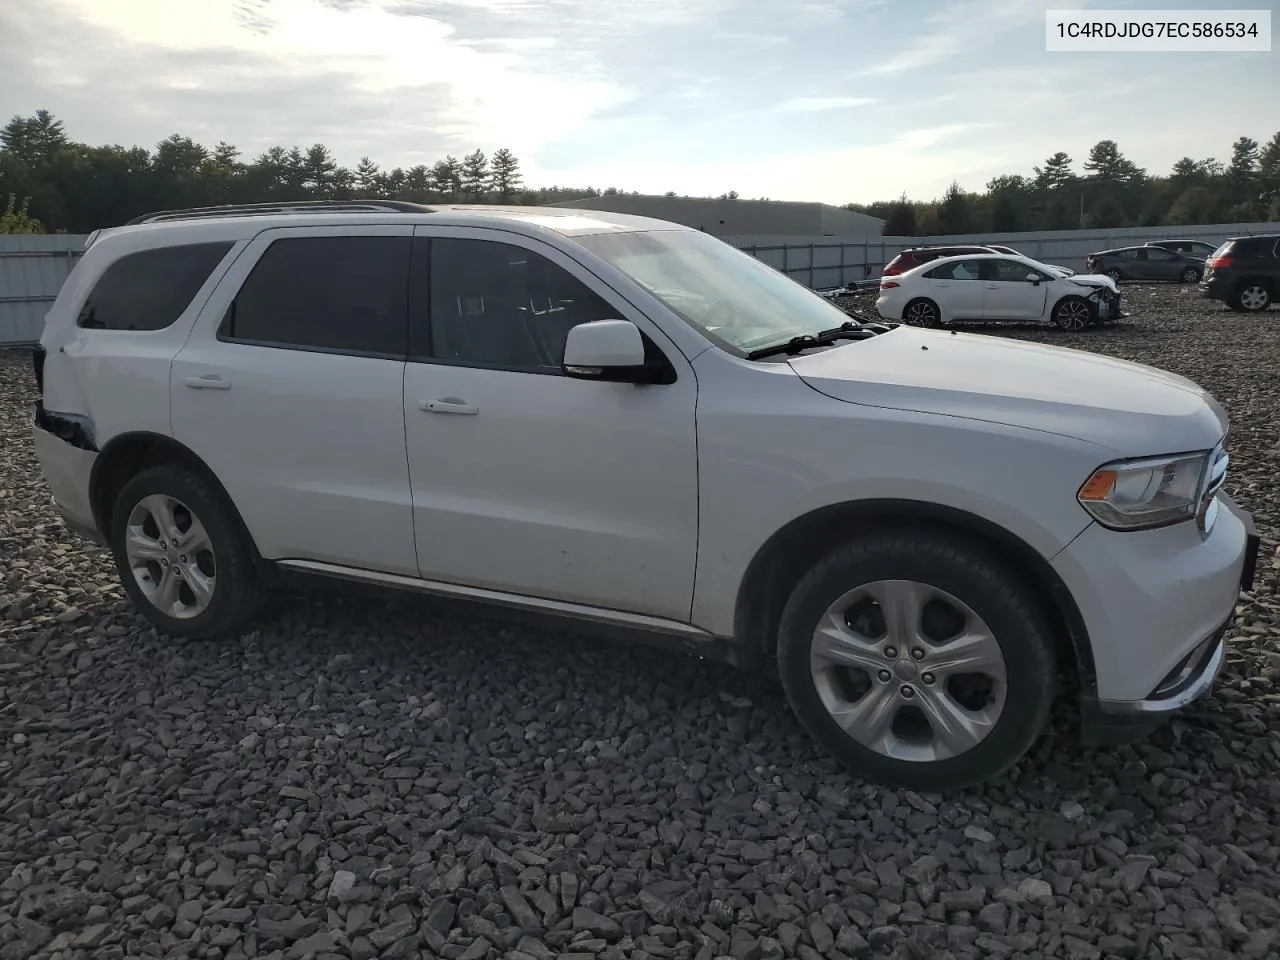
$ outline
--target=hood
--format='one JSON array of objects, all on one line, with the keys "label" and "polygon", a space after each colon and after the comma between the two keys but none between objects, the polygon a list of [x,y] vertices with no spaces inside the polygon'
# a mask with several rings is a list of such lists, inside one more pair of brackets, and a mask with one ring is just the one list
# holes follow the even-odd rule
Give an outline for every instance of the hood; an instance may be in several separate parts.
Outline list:
[{"label": "hood", "polygon": [[1212,448],[1227,431],[1227,414],[1214,398],[1190,380],[1160,369],[1077,350],[977,334],[917,329],[903,325],[885,334],[790,359],[790,366],[812,389],[843,402],[960,417],[1045,431],[1109,447],[1122,456],[1144,456]]},{"label": "hood", "polygon": [[1067,277],[1077,284],[1088,287],[1102,287],[1107,289],[1112,292],[1117,292],[1118,289],[1114,281],[1109,276],[1098,274],[1088,274],[1074,275]]}]

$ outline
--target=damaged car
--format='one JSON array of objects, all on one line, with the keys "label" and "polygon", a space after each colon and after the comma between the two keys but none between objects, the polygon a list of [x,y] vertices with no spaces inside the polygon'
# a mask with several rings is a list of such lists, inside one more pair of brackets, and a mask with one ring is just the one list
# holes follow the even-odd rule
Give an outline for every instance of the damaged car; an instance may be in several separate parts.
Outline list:
[{"label": "damaged car", "polygon": [[955,322],[1027,322],[1052,323],[1066,331],[1079,331],[1100,323],[1114,322],[1126,316],[1115,281],[1106,276],[1086,275],[1062,276],[1055,268],[1026,257],[993,254],[941,258],[892,277],[882,278],[876,308],[882,318],[932,329]]}]

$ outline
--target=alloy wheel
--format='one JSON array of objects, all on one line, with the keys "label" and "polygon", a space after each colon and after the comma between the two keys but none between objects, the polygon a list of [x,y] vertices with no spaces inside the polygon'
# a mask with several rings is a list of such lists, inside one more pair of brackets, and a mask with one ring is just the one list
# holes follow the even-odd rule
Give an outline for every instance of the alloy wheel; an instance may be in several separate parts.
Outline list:
[{"label": "alloy wheel", "polygon": [[974,610],[954,596],[936,587],[913,580],[884,580],[864,584],[844,594],[826,610],[815,630],[810,650],[810,670],[816,692],[828,713],[848,736],[865,747],[892,759],[934,763],[965,753],[982,741],[994,728],[1003,711],[1007,690],[1005,657],[991,629]]},{"label": "alloy wheel", "polygon": [[143,497],[133,508],[126,525],[124,549],[129,569],[143,594],[158,610],[179,620],[197,617],[208,608],[214,597],[216,568],[212,544],[204,525],[190,508],[175,498],[160,493]]},{"label": "alloy wheel", "polygon": [[931,303],[923,302],[917,302],[909,306],[907,310],[907,324],[927,328],[935,327],[938,322],[938,311]]},{"label": "alloy wheel", "polygon": [[1057,323],[1063,329],[1069,331],[1079,331],[1088,326],[1092,318],[1092,314],[1088,305],[1081,301],[1072,300],[1059,306],[1057,310]]}]

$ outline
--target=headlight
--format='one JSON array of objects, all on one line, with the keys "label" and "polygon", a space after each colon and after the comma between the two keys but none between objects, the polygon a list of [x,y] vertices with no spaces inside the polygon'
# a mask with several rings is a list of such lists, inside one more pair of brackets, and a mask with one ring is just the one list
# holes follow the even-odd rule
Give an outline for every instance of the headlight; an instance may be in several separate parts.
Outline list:
[{"label": "headlight", "polygon": [[1082,506],[1102,525],[1115,530],[1138,530],[1168,525],[1193,518],[1196,514],[1208,453],[1200,453],[1109,463],[1097,469],[1080,488],[1077,497]]}]

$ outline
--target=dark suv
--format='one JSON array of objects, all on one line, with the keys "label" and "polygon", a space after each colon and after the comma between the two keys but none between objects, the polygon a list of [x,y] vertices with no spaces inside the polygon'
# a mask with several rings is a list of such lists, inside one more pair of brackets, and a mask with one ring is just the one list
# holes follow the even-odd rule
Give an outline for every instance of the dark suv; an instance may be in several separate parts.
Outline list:
[{"label": "dark suv", "polygon": [[1264,310],[1274,302],[1280,293],[1280,235],[1272,234],[1227,239],[1207,261],[1201,285],[1204,296],[1224,302],[1234,310],[1251,312]]},{"label": "dark suv", "polygon": [[956,246],[927,246],[902,250],[884,269],[881,275],[886,276],[899,275],[920,265],[942,257],[993,254],[999,252],[989,247],[974,245],[958,245]]}]

